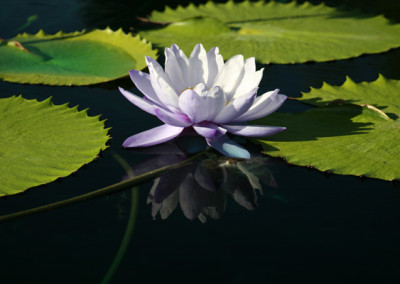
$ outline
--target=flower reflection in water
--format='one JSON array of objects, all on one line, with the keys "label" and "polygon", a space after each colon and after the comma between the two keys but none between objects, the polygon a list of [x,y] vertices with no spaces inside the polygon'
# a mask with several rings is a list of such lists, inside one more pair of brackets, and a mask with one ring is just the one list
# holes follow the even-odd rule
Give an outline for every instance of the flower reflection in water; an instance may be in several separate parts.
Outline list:
[{"label": "flower reflection in water", "polygon": [[[207,154],[189,165],[161,176],[154,181],[147,200],[152,206],[152,215],[155,219],[158,214],[164,219],[168,218],[175,209],[180,205],[184,215],[191,220],[198,218],[202,222],[206,222],[207,217],[214,219],[219,219],[225,210],[227,201],[227,195],[231,195],[237,203],[249,210],[255,209],[257,205],[257,191],[263,195],[262,187],[277,187],[273,177],[268,169],[269,158],[262,156],[255,157],[251,159],[234,159],[211,153]],[[151,148],[150,152],[159,154],[134,167],[136,173],[153,169],[184,160],[188,157],[176,141]]]}]

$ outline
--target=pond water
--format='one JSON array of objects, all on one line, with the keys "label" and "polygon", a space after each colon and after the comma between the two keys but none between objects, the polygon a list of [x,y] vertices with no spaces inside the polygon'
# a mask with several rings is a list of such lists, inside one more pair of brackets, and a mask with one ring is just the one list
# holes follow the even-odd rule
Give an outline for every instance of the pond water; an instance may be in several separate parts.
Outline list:
[{"label": "pond water", "polygon": [[[235,162],[212,155],[200,162],[143,185],[137,188],[0,224],[0,283],[268,283],[272,281],[291,283],[317,281],[322,284],[339,278],[344,282],[353,278],[358,282],[376,277],[380,282],[399,283],[400,277],[400,186],[389,182],[348,176],[326,175],[313,169],[287,165],[282,159],[258,157],[250,162]],[[137,92],[128,77],[115,82],[88,87],[57,87],[0,82],[0,97],[22,94],[24,98],[42,100],[52,95],[55,104],[69,103],[82,109],[89,108],[89,115],[102,115],[111,131],[110,148],[102,153],[101,157],[68,177],[14,196],[0,199],[0,215],[35,207],[82,194],[118,182],[128,174],[115,157],[120,155],[136,173],[181,160],[183,155],[171,144],[172,149],[156,149],[154,154],[126,150],[121,147],[122,142],[129,136],[159,124],[158,120],[132,106],[117,90],[117,85]],[[11,0],[2,3],[0,23],[1,38],[9,38],[22,31],[33,33],[42,28],[50,34],[62,30],[68,32],[85,28],[123,27],[127,31],[140,25],[135,16],[145,16],[154,8],[161,8],[167,3],[179,3],[179,1],[146,1],[64,0],[60,1],[40,0]],[[400,48],[385,53],[332,62],[266,66],[259,93],[278,88],[288,96],[297,97],[311,86],[320,87],[323,81],[338,85],[343,83],[347,75],[357,82],[376,80],[379,72],[390,79],[400,79]],[[377,14],[385,13],[395,21],[400,9],[396,1],[375,1],[326,1],[330,4],[344,4]],[[289,100],[280,111],[302,111],[305,106]],[[207,209],[200,219],[189,220],[205,206],[217,206],[215,210]],[[156,203],[164,200],[164,207],[157,216],[153,218],[160,208]],[[198,189],[199,185],[213,189],[207,192]],[[181,203],[173,209],[179,195]],[[153,204],[148,204],[150,189]],[[170,192],[174,198],[165,198]]]}]

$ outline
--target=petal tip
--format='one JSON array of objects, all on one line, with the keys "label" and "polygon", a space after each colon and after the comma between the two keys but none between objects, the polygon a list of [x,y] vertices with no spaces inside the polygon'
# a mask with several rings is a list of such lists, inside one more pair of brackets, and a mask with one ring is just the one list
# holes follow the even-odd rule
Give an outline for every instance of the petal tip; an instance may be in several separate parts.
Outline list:
[{"label": "petal tip", "polygon": [[122,147],[125,148],[130,148],[133,146],[129,146],[133,143],[130,143],[130,137],[126,139],[125,140],[122,144]]},{"label": "petal tip", "polygon": [[249,159],[251,156],[250,154],[245,148],[234,142],[224,135],[223,136],[216,138],[206,138],[207,144],[222,154],[228,157],[235,158]]},{"label": "petal tip", "polygon": [[283,94],[277,94],[278,98],[279,96],[279,101],[283,102],[289,97]]},{"label": "petal tip", "polygon": [[180,50],[180,49],[178,45],[174,43],[174,44],[171,45],[171,49],[176,50]]},{"label": "petal tip", "polygon": [[127,91],[126,90],[119,86],[118,85],[118,89],[123,95],[125,91],[126,93]]},{"label": "petal tip", "polygon": [[153,63],[154,59],[152,57],[146,56],[145,55],[145,59],[146,63],[148,66]]},{"label": "petal tip", "polygon": [[271,134],[272,135],[274,135],[282,132],[288,129],[285,127],[278,127],[276,130],[276,132]]},{"label": "petal tip", "polygon": [[214,47],[210,49],[210,52],[214,52],[215,54],[219,54],[219,48],[218,47]]},{"label": "petal tip", "polygon": [[129,71],[129,75],[132,77],[134,75],[139,74],[142,72],[134,69],[133,69]]}]

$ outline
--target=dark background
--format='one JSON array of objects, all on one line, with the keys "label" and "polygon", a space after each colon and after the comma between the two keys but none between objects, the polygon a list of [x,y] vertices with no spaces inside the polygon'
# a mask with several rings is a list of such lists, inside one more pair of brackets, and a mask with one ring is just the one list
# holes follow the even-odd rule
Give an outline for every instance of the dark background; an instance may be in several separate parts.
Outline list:
[{"label": "dark background", "polygon": [[[140,196],[136,224],[130,245],[111,283],[303,283],[311,282],[326,283],[339,281],[343,283],[373,281],[379,283],[399,283],[400,243],[400,187],[389,182],[348,176],[327,176],[315,170],[288,165],[280,159],[271,159],[269,169],[278,184],[278,188],[264,188],[265,194],[260,197],[258,209],[248,211],[230,199],[224,215],[217,221],[209,220],[206,224],[186,219],[178,207],[168,220],[153,220],[146,199],[151,182],[139,188]],[[0,283],[100,283],[114,259],[126,227],[130,204],[130,190],[124,192],[6,223],[0,224]],[[79,109],[90,108],[90,115],[102,114],[111,130],[110,148],[98,159],[67,178],[0,200],[0,215],[53,202],[94,190],[119,181],[126,173],[113,157],[113,153],[118,153],[132,166],[149,156],[121,149],[122,141],[129,136],[159,124],[158,120],[135,108],[121,96],[116,88],[119,85],[137,92],[130,80],[126,78],[111,83],[88,87],[57,87],[0,82],[0,97],[22,94],[23,98],[43,100],[51,95],[56,104],[70,102],[70,106],[79,105]],[[34,33],[42,28],[49,33],[107,27],[118,28],[123,27],[126,32],[146,27],[135,17],[145,17],[154,9],[162,10],[165,5],[176,6],[190,1],[148,1],[63,0],[59,1],[27,0],[10,0],[1,2],[0,17],[0,37],[9,38],[22,31]],[[323,81],[338,85],[344,83],[346,74],[356,81],[373,81],[380,73],[391,79],[400,79],[400,48],[385,53],[332,62],[266,66],[259,93],[278,88],[288,96],[297,97],[311,86],[320,87]],[[394,22],[400,21],[400,2],[394,0],[378,1],[311,1],[351,9],[356,8],[373,15],[382,13]],[[287,102],[281,111],[298,111],[303,107],[295,102]],[[37,20],[27,24],[27,18],[37,14]],[[198,4],[206,1],[191,1]]]}]

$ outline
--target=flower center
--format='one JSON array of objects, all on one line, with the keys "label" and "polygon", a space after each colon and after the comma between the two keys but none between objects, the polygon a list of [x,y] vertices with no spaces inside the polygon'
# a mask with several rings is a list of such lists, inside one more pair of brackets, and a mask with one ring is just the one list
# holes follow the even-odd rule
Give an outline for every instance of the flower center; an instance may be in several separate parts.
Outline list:
[{"label": "flower center", "polygon": [[191,86],[193,87],[189,87],[184,89],[180,92],[181,95],[184,91],[189,90],[193,90],[194,86]]}]

